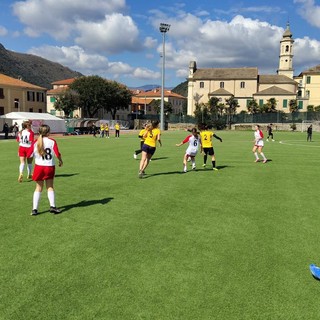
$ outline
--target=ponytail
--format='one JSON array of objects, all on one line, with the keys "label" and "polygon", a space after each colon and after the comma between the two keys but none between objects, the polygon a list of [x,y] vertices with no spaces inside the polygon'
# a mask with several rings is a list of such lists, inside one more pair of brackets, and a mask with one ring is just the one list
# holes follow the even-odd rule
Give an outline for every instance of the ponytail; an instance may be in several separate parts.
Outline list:
[{"label": "ponytail", "polygon": [[39,128],[39,136],[37,140],[37,150],[39,154],[39,155],[43,156],[45,155],[45,151],[43,141],[43,137],[47,137],[50,132],[50,127],[47,125],[41,125]]}]

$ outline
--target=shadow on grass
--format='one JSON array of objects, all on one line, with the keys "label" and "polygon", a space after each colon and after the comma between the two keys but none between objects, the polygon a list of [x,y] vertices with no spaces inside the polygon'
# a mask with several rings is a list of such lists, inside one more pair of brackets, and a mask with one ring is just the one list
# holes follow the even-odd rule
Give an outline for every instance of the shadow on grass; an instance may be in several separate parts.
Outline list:
[{"label": "shadow on grass", "polygon": [[152,161],[154,161],[167,159],[170,157],[160,157],[156,158],[151,158]]},{"label": "shadow on grass", "polygon": [[58,178],[59,177],[69,177],[77,175],[79,175],[79,173],[72,173],[68,174],[57,174],[54,176]]},{"label": "shadow on grass", "polygon": [[89,207],[98,204],[104,205],[110,202],[110,201],[114,199],[113,197],[108,197],[110,198],[106,198],[94,200],[83,200],[77,203],[64,206],[59,207],[62,211],[62,213],[74,208],[83,207]]},{"label": "shadow on grass", "polygon": [[151,174],[147,174],[142,178],[145,179],[155,176],[164,175],[182,174],[184,173],[181,171],[172,171],[170,172],[162,172]]}]

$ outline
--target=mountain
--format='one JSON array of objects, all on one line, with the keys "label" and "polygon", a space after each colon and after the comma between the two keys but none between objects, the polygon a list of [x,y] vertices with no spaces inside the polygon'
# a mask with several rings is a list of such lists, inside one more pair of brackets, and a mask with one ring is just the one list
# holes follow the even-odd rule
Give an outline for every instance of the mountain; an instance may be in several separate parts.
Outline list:
[{"label": "mountain", "polygon": [[52,89],[51,83],[55,81],[82,76],[82,74],[72,70],[62,65],[31,54],[24,54],[6,50],[4,46],[0,43],[0,72],[8,76],[15,78],[21,78],[25,81],[45,88]]},{"label": "mountain", "polygon": [[179,85],[172,89],[172,92],[174,92],[183,96],[186,97],[188,96],[188,81],[186,81],[179,84]]}]

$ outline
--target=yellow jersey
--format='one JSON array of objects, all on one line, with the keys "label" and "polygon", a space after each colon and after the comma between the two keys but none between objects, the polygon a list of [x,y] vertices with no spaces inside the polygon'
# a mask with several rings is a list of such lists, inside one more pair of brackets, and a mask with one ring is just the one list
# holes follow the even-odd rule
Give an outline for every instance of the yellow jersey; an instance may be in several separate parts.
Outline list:
[{"label": "yellow jersey", "polygon": [[157,136],[161,134],[160,129],[156,128],[151,131],[147,131],[147,135],[145,137],[145,142],[143,142],[151,147],[156,147]]},{"label": "yellow jersey", "polygon": [[140,138],[141,136],[141,141],[145,141],[145,137],[144,139],[143,136],[146,131],[146,129],[142,129],[142,131],[141,129],[138,135]]},{"label": "yellow jersey", "polygon": [[212,142],[212,138],[214,134],[214,132],[207,130],[203,130],[205,131],[201,131],[200,134],[202,146],[204,148],[209,148],[213,147]]},{"label": "yellow jersey", "polygon": [[105,131],[109,131],[109,128],[107,124],[105,127]]},{"label": "yellow jersey", "polygon": [[120,126],[121,125],[117,124],[114,126],[115,130],[120,130]]}]

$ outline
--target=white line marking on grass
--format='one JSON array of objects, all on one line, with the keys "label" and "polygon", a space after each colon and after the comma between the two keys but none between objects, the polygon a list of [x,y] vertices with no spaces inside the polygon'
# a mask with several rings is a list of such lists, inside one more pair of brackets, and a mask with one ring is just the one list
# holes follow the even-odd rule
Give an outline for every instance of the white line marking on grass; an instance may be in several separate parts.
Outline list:
[{"label": "white line marking on grass", "polygon": [[309,147],[316,148],[320,148],[320,145],[316,145],[312,144],[315,142],[307,142],[300,140],[292,140],[288,141],[279,141],[280,144],[288,145],[292,146]]}]

